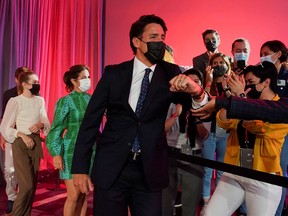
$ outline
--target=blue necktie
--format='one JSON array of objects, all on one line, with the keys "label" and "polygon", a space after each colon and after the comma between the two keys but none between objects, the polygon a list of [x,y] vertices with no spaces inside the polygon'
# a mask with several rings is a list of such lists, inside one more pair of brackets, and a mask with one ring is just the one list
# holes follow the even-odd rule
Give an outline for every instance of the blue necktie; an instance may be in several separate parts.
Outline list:
[{"label": "blue necktie", "polygon": [[[141,113],[146,96],[148,91],[149,83],[149,75],[151,71],[150,67],[145,69],[145,74],[142,81],[140,94],[138,99],[135,113],[138,118],[139,118]],[[137,137],[136,135],[133,145],[132,143],[132,152],[140,152],[140,142],[138,134],[137,133]]]}]

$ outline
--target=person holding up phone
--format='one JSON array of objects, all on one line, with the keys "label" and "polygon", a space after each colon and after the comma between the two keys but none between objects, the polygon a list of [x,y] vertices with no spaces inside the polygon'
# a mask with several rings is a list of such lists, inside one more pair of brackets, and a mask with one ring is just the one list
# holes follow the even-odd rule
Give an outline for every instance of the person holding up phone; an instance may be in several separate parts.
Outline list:
[{"label": "person holding up phone", "polygon": [[[224,162],[232,165],[245,167],[260,171],[282,176],[282,170],[280,164],[280,154],[284,139],[288,131],[288,124],[273,124],[259,120],[252,120],[228,119],[226,116],[226,110],[222,109],[217,114],[217,121],[220,127],[230,131],[229,137],[227,141],[227,147]],[[205,212],[205,216],[215,215],[228,216],[232,214],[244,201],[246,201],[247,211],[247,215],[275,215],[281,196],[282,188],[279,186],[224,172],[209,202]],[[276,92],[277,82],[277,71],[273,64],[269,62],[263,62],[262,65],[252,66],[248,66],[243,72],[245,77],[246,85],[242,85],[242,89],[229,86],[234,95],[241,95],[247,91],[247,97],[257,99],[278,101],[279,97]]]},{"label": "person holding up phone", "polygon": [[237,74],[238,74],[242,73],[244,68],[247,67],[250,53],[250,45],[247,39],[243,38],[236,38],[232,44],[232,50],[231,52],[234,58],[234,61],[232,66],[232,70]]}]

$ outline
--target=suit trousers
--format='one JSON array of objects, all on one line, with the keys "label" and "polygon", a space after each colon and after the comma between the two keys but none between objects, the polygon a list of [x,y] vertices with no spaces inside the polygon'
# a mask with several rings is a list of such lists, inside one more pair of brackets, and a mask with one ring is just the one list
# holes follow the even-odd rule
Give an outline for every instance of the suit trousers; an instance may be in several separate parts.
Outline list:
[{"label": "suit trousers", "polygon": [[144,172],[142,166],[141,157],[138,156],[138,158],[135,162],[130,155],[118,178],[111,188],[105,189],[96,187],[94,191],[94,216],[128,216],[128,208],[129,208],[131,216],[161,216],[161,190],[157,191],[151,191],[147,188],[145,180]]},{"label": "suit trousers", "polygon": [[17,183],[15,174],[15,170],[13,160],[12,148],[12,144],[7,142],[5,144],[5,163],[4,172],[6,184],[6,192],[8,199],[8,200],[15,201],[17,194]]},{"label": "suit trousers", "polygon": [[[182,216],[191,216],[196,215],[197,207],[201,198],[203,179],[203,167],[198,165],[178,160],[172,159],[174,158],[169,158],[169,186],[163,190],[162,195],[162,216],[172,216],[173,214],[175,201],[176,201],[177,192],[180,185],[182,190],[181,194],[182,212]],[[193,156],[197,156],[201,157],[201,153]]]},{"label": "suit trousers", "polygon": [[221,177],[219,182],[209,202],[205,212],[205,216],[228,216],[232,215],[235,210],[245,201],[247,209],[247,215],[252,216],[274,216],[277,208],[280,201],[282,192],[282,188],[279,186],[240,176],[228,173],[224,173]]},{"label": "suit trousers", "polygon": [[38,134],[28,135],[35,141],[35,146],[31,149],[28,148],[21,138],[17,138],[12,145],[14,163],[16,176],[18,183],[19,191],[13,206],[13,213],[12,211],[13,216],[29,216],[31,213],[32,206],[36,189],[37,183],[38,172],[40,159],[43,155],[40,137]]}]

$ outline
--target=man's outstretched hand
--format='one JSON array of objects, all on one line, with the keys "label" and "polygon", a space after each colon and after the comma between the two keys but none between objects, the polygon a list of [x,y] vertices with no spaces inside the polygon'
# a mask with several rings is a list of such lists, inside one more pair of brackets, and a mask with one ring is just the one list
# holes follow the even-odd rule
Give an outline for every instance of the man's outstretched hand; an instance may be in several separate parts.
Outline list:
[{"label": "man's outstretched hand", "polygon": [[202,107],[198,109],[194,110],[196,109],[191,109],[192,115],[201,119],[205,119],[211,116],[213,112],[217,111],[216,110],[215,103],[216,99],[214,98],[212,99],[206,104]]}]

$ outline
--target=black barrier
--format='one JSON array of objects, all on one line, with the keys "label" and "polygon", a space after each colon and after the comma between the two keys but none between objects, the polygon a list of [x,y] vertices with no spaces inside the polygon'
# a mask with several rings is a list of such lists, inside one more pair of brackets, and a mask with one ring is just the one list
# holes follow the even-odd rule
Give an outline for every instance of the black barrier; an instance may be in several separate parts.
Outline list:
[{"label": "black barrier", "polygon": [[175,159],[179,159],[184,161],[211,168],[223,171],[242,176],[261,181],[265,182],[284,187],[288,188],[288,178],[259,171],[247,168],[241,167],[236,166],[212,160],[206,159],[200,157],[188,155],[177,152],[169,152],[168,154],[170,158],[171,157]]}]

